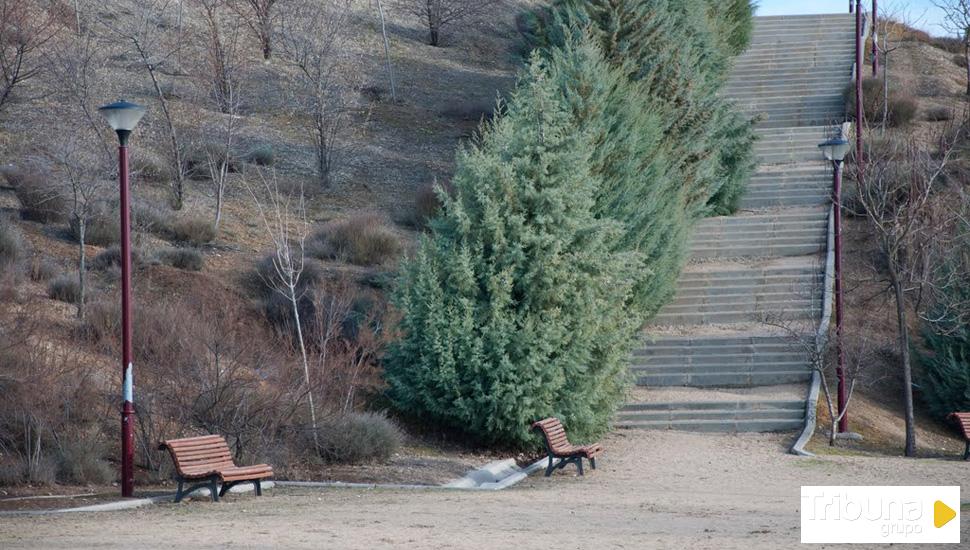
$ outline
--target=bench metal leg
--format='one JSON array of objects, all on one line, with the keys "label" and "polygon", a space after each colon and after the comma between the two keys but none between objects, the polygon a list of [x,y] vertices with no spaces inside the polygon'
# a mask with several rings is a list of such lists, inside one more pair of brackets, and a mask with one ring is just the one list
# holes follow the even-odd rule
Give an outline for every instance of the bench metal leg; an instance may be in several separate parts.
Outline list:
[{"label": "bench metal leg", "polygon": [[550,477],[554,469],[554,459],[553,455],[550,454],[548,457],[548,465],[545,472],[545,477]]},{"label": "bench metal leg", "polygon": [[219,501],[218,481],[218,477],[217,477],[206,478],[203,482],[184,488],[186,481],[184,478],[179,478],[177,491],[174,502],[177,503],[181,501],[184,497],[201,488],[209,488],[213,501]]},{"label": "bench metal leg", "polygon": [[245,483],[250,482],[253,484],[256,496],[262,496],[261,487],[261,482],[260,478],[255,480],[251,480],[235,481],[223,483],[218,495],[220,497],[224,496],[231,488],[241,483]]},{"label": "bench metal leg", "polygon": [[970,440],[967,441],[965,452],[964,455],[964,460],[970,460]]},{"label": "bench metal leg", "polygon": [[578,474],[581,476],[584,476],[584,471],[582,458],[580,457],[576,457],[576,462],[578,470]]},{"label": "bench metal leg", "polygon": [[591,468],[591,469],[595,470],[596,468],[596,463],[595,458],[590,458],[589,460]]}]

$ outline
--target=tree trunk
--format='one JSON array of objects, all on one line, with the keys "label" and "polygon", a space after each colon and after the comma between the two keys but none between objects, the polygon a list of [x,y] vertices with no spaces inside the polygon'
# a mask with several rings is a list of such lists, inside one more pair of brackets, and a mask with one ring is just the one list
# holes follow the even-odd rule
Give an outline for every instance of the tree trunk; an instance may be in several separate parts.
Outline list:
[{"label": "tree trunk", "polygon": [[889,114],[888,102],[889,92],[888,67],[888,53],[884,53],[882,62],[883,74],[884,102],[883,111],[883,118],[881,126],[882,132],[885,132],[887,121]]},{"label": "tree trunk", "polygon": [[896,269],[891,258],[889,268],[891,282],[895,297],[899,344],[899,350],[903,363],[903,374],[906,442],[905,447],[905,456],[910,457],[915,456],[915,426],[912,384],[912,367],[909,346],[909,338],[904,296],[904,290]]},{"label": "tree trunk", "polygon": [[318,438],[318,432],[314,402],[309,370],[307,354],[302,331],[301,321],[294,283],[289,285],[289,298],[291,303],[297,334],[298,343],[299,345],[307,390],[308,403],[310,414],[314,445],[316,452],[319,453],[320,449]]},{"label": "tree trunk", "polygon": [[964,47],[965,49],[964,54],[966,63],[967,81],[967,95],[970,96],[970,28],[965,30],[964,43]]},{"label": "tree trunk", "polygon": [[76,216],[78,227],[79,255],[78,270],[79,292],[78,301],[76,305],[77,309],[77,318],[83,321],[85,314],[86,266],[85,235],[86,229],[86,222],[83,216]]},{"label": "tree trunk", "polygon": [[140,43],[134,42],[139,51],[150,77],[161,107],[169,132],[169,138],[172,149],[175,181],[173,187],[173,209],[180,211],[184,204],[184,166],[175,126],[163,92],[147,53],[141,47]]},{"label": "tree trunk", "polygon": [[380,17],[383,40],[386,62],[386,68],[388,75],[392,101],[396,103],[397,102],[396,89],[394,78],[389,50],[389,42],[387,33],[385,16],[381,0],[377,0],[377,5]]}]

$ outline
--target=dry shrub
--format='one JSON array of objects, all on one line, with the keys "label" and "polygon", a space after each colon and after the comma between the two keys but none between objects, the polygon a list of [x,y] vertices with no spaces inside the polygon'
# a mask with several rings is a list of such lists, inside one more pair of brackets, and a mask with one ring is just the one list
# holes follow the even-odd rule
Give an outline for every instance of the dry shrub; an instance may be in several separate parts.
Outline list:
[{"label": "dry shrub", "polygon": [[53,299],[68,303],[75,304],[80,300],[80,285],[77,276],[64,274],[56,277],[48,283],[48,296]]},{"label": "dry shrub", "polygon": [[923,41],[925,41],[937,48],[948,52],[952,54],[962,53],[965,47],[963,40],[953,37],[933,37]]},{"label": "dry shrub", "polygon": [[[877,78],[865,78],[863,82],[863,109],[866,120],[871,123],[883,123],[885,90],[882,81]],[[915,117],[918,111],[918,103],[912,96],[900,93],[891,92],[889,98],[887,124],[896,127],[901,127],[909,125]],[[849,85],[846,89],[845,94],[848,112],[855,113],[855,85]]]},{"label": "dry shrub", "polygon": [[[410,211],[400,220],[407,225],[416,228],[426,228],[430,222],[440,211],[443,205],[436,189],[439,185],[436,181],[434,184],[423,185],[416,191]],[[451,193],[451,189],[449,184],[446,183],[440,186],[446,193]]]},{"label": "dry shrub", "polygon": [[[106,208],[98,208],[87,217],[85,225],[85,243],[96,246],[109,246],[118,243],[120,238],[120,221],[118,211]],[[72,216],[69,222],[69,226],[71,238],[76,242],[80,242],[80,233],[79,222],[76,217]]]},{"label": "dry shrub", "polygon": [[255,147],[244,155],[243,159],[245,162],[259,166],[272,166],[275,161],[275,155],[273,147],[269,143]]},{"label": "dry shrub", "polygon": [[29,168],[8,168],[2,171],[8,183],[14,188],[15,194],[21,204],[21,215],[23,219],[45,223],[53,223],[62,222],[65,218],[68,210],[66,197],[63,190],[52,183],[48,174],[38,166]]},{"label": "dry shrub", "polygon": [[153,234],[169,241],[174,238],[174,219],[170,211],[153,203],[145,201],[135,201],[131,208],[132,226],[135,230]]},{"label": "dry shrub", "polygon": [[[280,280],[274,266],[274,256],[270,255],[260,261],[248,279],[247,284],[252,294],[257,300],[266,319],[278,334],[288,335],[287,338],[295,338],[295,329],[292,306],[287,296],[279,291]],[[315,262],[306,261],[297,283],[296,293],[303,330],[307,329],[314,313],[313,291],[324,279],[324,273]]]},{"label": "dry shrub", "polygon": [[369,266],[380,265],[396,259],[401,254],[401,244],[399,238],[393,232],[383,217],[372,213],[360,213],[341,220],[330,222],[307,243],[308,254],[321,259],[337,259],[358,265]]},{"label": "dry shrub", "polygon": [[904,127],[910,125],[915,118],[919,108],[917,102],[913,97],[905,95],[890,96],[889,109],[889,124],[894,127]]},{"label": "dry shrub", "polygon": [[494,116],[496,105],[495,100],[470,100],[446,105],[441,111],[441,116],[451,120],[477,123],[491,120]]},{"label": "dry shrub", "polygon": [[944,82],[937,78],[931,77],[924,77],[918,81],[916,94],[920,97],[938,97],[946,94]]},{"label": "dry shrub", "polygon": [[952,110],[946,107],[938,106],[940,107],[933,107],[927,110],[925,115],[926,121],[937,122],[952,120],[953,116]]},{"label": "dry shrub", "polygon": [[968,65],[967,57],[961,54],[962,55],[955,55],[952,57],[952,61],[961,68],[966,69]]},{"label": "dry shrub", "polygon": [[35,257],[30,261],[29,273],[31,280],[37,282],[45,282],[50,280],[56,276],[60,270],[59,266],[50,259],[42,257]]},{"label": "dry shrub", "polygon": [[98,377],[90,359],[74,346],[58,346],[36,345],[43,337],[37,323],[25,316],[0,321],[0,409],[0,476],[3,483],[35,483],[48,484],[56,481],[79,483],[103,483],[114,478],[103,458],[107,449],[100,435],[103,422],[112,410],[103,400],[104,390],[97,385]]},{"label": "dry shrub", "polygon": [[131,172],[134,177],[147,181],[161,183],[165,183],[171,181],[174,177],[171,166],[165,159],[152,151],[141,147],[136,147],[131,155],[130,168]]},{"label": "dry shrub", "polygon": [[174,241],[188,243],[194,246],[201,246],[211,242],[216,238],[216,233],[211,222],[202,218],[189,216],[181,218],[175,221],[172,225],[172,235]]},{"label": "dry shrub", "polygon": [[170,248],[159,251],[157,255],[160,262],[166,265],[179,269],[190,271],[201,271],[204,266],[204,257],[198,250],[189,248]]},{"label": "dry shrub", "polygon": [[[278,443],[283,425],[291,421],[293,395],[284,396],[294,386],[292,379],[299,369],[287,369],[273,338],[239,307],[239,299],[196,288],[187,288],[182,300],[142,304],[133,315],[133,331],[141,336],[134,341],[133,352],[138,371],[138,441],[149,469],[164,478],[170,466],[167,457],[156,450],[157,440],[208,433],[225,435],[239,460],[259,460],[263,449]],[[90,304],[84,325],[84,333],[106,353],[115,354],[120,351],[119,307],[115,302]]]},{"label": "dry shrub", "polygon": [[234,172],[238,171],[238,166],[235,159],[230,155],[227,157],[224,145],[219,143],[205,143],[190,150],[186,155],[185,159],[186,171],[189,177],[196,180],[210,180],[212,176],[211,166],[220,166],[224,162],[228,162],[228,172]]},{"label": "dry shrub", "polygon": [[[120,246],[114,245],[105,249],[99,253],[90,261],[89,265],[90,269],[98,271],[109,271],[115,269],[120,269],[122,262],[122,256]],[[137,267],[143,265],[143,253],[137,248],[131,248],[131,259],[133,267]]]},{"label": "dry shrub", "polygon": [[321,456],[330,462],[347,463],[355,463],[385,461],[392,457],[402,443],[403,435],[399,427],[382,413],[364,412],[346,414],[325,422],[320,427]]},{"label": "dry shrub", "polygon": [[23,238],[18,228],[12,223],[4,219],[0,218],[0,273],[5,273],[15,268],[25,255]]}]

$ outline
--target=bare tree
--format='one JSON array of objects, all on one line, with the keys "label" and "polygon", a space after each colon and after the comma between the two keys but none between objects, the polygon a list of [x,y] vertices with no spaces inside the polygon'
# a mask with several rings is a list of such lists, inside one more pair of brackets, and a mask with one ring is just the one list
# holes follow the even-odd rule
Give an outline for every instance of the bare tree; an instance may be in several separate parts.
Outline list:
[{"label": "bare tree", "polygon": [[54,168],[53,173],[62,180],[68,189],[71,224],[76,228],[76,236],[78,244],[78,269],[79,297],[77,303],[77,317],[84,320],[86,297],[86,236],[87,222],[105,203],[105,175],[111,173],[105,165],[105,158],[100,151],[90,148],[93,141],[88,133],[80,129],[71,129],[62,128],[60,132],[51,132],[54,137],[45,147],[44,155]]},{"label": "bare tree", "polygon": [[255,170],[258,182],[255,186],[247,183],[248,188],[273,247],[272,263],[273,275],[263,282],[286,299],[291,308],[296,336],[296,343],[300,352],[302,367],[315,448],[319,451],[317,418],[307,349],[299,305],[306,291],[301,281],[306,263],[306,243],[309,233],[309,224],[307,220],[305,196],[302,185],[293,194],[282,191],[274,170],[267,175],[261,170]]},{"label": "bare tree", "polygon": [[195,0],[205,25],[204,38],[204,56],[207,62],[198,77],[208,91],[209,101],[223,113],[217,133],[218,141],[210,146],[205,146],[205,161],[213,187],[215,201],[214,230],[218,232],[221,222],[225,193],[227,187],[235,137],[238,130],[242,86],[240,82],[244,63],[239,51],[239,27],[235,19],[226,17],[227,0]]},{"label": "bare tree", "polygon": [[420,17],[427,26],[429,32],[428,37],[428,44],[436,47],[441,45],[442,34],[445,29],[474,19],[500,0],[398,0],[401,7]]},{"label": "bare tree", "polygon": [[117,21],[105,23],[109,30],[128,44],[149,76],[160,108],[168,135],[169,148],[173,178],[171,183],[172,197],[172,205],[177,211],[183,207],[187,174],[184,150],[174,118],[174,113],[161,84],[163,70],[182,47],[179,42],[170,40],[161,22],[173,14],[173,0],[143,0],[130,5],[130,9],[117,11],[128,14]]},{"label": "bare tree", "polygon": [[97,106],[101,99],[97,93],[106,87],[103,76],[107,63],[107,52],[92,31],[88,30],[66,40],[59,41],[45,52],[49,80],[48,85],[53,96],[60,100],[55,112],[56,116],[74,121],[89,133],[89,138],[96,142],[106,158],[114,158],[109,140],[105,139],[105,127],[103,121],[97,113]]},{"label": "bare tree", "polygon": [[920,274],[925,270],[927,253],[939,233],[939,220],[934,217],[931,199],[944,178],[946,168],[954,149],[954,138],[950,135],[940,139],[939,151],[929,151],[912,136],[888,137],[884,139],[868,141],[864,171],[865,185],[858,189],[859,203],[874,233],[885,278],[886,288],[895,303],[898,345],[898,352],[902,361],[906,433],[905,455],[915,456],[915,425],[913,405],[910,323],[907,295],[921,295],[926,279]]},{"label": "bare tree", "polygon": [[274,34],[282,1],[278,0],[232,0],[230,4],[258,39],[264,60],[269,60],[272,55]]},{"label": "bare tree", "polygon": [[967,86],[966,93],[970,97],[970,0],[933,0],[933,4],[945,13],[942,25],[947,32],[959,37],[963,43],[964,55],[966,62],[966,68]]},{"label": "bare tree", "polygon": [[882,14],[877,21],[878,30],[874,34],[873,47],[879,50],[882,74],[883,94],[882,117],[880,123],[880,129],[884,133],[890,119],[889,106],[890,91],[889,68],[891,54],[898,50],[901,44],[901,38],[905,28],[903,12],[893,3],[887,7],[882,7]]},{"label": "bare tree", "polygon": [[[813,325],[821,320],[827,311],[824,299],[829,280],[814,279],[807,285],[793,285],[790,291],[792,295],[805,299],[809,304],[809,321],[794,318],[789,314],[778,312],[769,312],[762,317],[762,323],[781,332],[789,343],[790,348],[808,359],[808,368],[818,375],[829,419],[829,446],[835,446],[838,432],[837,425],[847,412],[856,388],[857,382],[861,379],[866,355],[861,353],[843,354],[845,362],[843,374],[847,386],[847,395],[845,407],[840,413],[838,409],[837,398],[830,385],[830,380],[838,375],[838,362],[834,356],[840,337],[845,351],[845,337],[836,331],[834,340],[830,334]],[[828,273],[825,277],[833,277],[834,273]],[[826,321],[823,327],[830,328]]]},{"label": "bare tree", "polygon": [[381,24],[381,28],[385,57],[386,70],[387,72],[392,99],[392,101],[397,102],[396,88],[391,59],[389,41],[387,32],[384,8],[381,0],[376,0],[377,8]]},{"label": "bare tree", "polygon": [[352,92],[355,78],[360,78],[359,68],[352,66],[352,48],[347,47],[350,36],[348,26],[351,10],[351,0],[334,0],[325,4],[310,0],[293,7],[281,34],[281,42],[286,61],[298,69],[296,83],[297,110],[315,147],[318,177],[322,186],[327,187],[332,184],[345,155],[342,142],[352,108]]},{"label": "bare tree", "polygon": [[0,113],[11,99],[14,91],[26,82],[40,74],[42,66],[37,59],[39,50],[54,38],[61,29],[59,22],[62,14],[57,4],[43,5],[33,0],[0,0]]}]

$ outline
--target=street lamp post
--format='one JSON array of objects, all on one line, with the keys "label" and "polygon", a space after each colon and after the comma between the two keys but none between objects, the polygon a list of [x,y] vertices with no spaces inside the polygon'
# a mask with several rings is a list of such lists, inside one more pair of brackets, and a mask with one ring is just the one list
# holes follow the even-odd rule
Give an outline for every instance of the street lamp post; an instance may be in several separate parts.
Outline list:
[{"label": "street lamp post", "polygon": [[878,77],[879,55],[878,15],[878,7],[877,0],[872,0],[872,17],[871,17],[873,53],[872,64],[873,77]]},{"label": "street lamp post", "polygon": [[146,111],[144,107],[123,100],[98,108],[100,112],[117,135],[119,140],[120,220],[121,245],[122,327],[122,386],[123,390],[121,479],[122,497],[132,497],[134,484],[134,436],[133,432],[134,410],[133,406],[131,296],[130,212],[129,197],[128,152],[127,144],[129,136]]},{"label": "street lamp post", "polygon": [[845,376],[845,362],[843,342],[843,321],[844,315],[842,257],[841,210],[842,167],[845,156],[850,148],[850,143],[842,136],[840,132],[838,136],[818,145],[826,159],[833,164],[834,241],[835,295],[836,319],[837,373],[838,381],[838,412],[840,416],[838,424],[838,432],[843,433],[848,432],[848,426],[846,409],[847,403],[847,392]]}]

